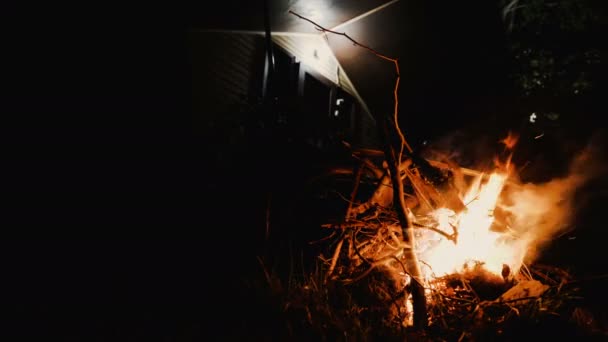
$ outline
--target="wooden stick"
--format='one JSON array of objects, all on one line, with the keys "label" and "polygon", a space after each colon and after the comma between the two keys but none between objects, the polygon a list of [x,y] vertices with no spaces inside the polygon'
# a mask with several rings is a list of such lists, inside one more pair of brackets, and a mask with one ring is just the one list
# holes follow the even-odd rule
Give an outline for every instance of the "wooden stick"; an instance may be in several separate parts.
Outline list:
[{"label": "wooden stick", "polygon": [[346,214],[345,221],[348,222],[352,214],[352,206],[356,198],[356,196],[361,178],[364,169],[363,165],[360,165],[356,173],[355,180],[350,200],[348,203],[347,211]]},{"label": "wooden stick", "polygon": [[333,272],[336,266],[337,262],[345,237],[346,236],[343,236],[338,243],[335,249],[330,266],[325,279],[326,283]]}]

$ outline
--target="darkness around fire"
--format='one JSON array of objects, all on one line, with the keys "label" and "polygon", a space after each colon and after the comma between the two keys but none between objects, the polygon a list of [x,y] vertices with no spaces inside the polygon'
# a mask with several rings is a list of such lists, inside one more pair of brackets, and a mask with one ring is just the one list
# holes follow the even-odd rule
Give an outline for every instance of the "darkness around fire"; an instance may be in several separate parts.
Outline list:
[{"label": "darkness around fire", "polygon": [[[317,202],[306,196],[318,189],[306,182],[333,163],[348,163],[348,153],[338,143],[320,151],[282,131],[250,127],[245,130],[246,139],[230,144],[226,138],[234,130],[219,126],[209,134],[194,123],[195,100],[214,101],[202,94],[216,85],[208,84],[195,92],[191,56],[193,47],[185,35],[188,29],[205,27],[206,21],[231,22],[246,14],[235,4],[229,18],[218,16],[204,4],[168,8],[147,4],[94,7],[82,4],[46,4],[34,10],[14,4],[1,14],[6,36],[3,49],[9,57],[4,63],[0,137],[3,147],[3,173],[0,252],[3,333],[13,340],[58,336],[68,340],[142,340],[159,339],[185,341],[217,336],[256,336],[255,321],[268,306],[244,285],[261,274],[257,255],[271,253],[279,271],[287,272],[289,258],[307,265],[318,250],[306,248],[308,241],[322,236],[316,227],[327,215],[343,212],[343,202]],[[478,0],[469,4],[411,5],[412,20],[422,33],[411,40],[401,42],[404,76],[400,92],[402,127],[416,149],[442,142],[449,133],[472,154],[459,157],[472,165],[480,160],[470,156],[490,156],[501,147],[498,141],[510,128],[523,134],[514,161],[520,166],[531,160],[526,177],[537,182],[564,172],[569,158],[597,132],[596,145],[605,152],[606,138],[601,116],[606,112],[606,43],[599,39],[603,31],[588,39],[600,47],[603,59],[590,94],[578,98],[520,97],[509,79],[510,61],[498,11]],[[607,273],[602,227],[607,185],[604,177],[581,189],[581,198],[591,199],[574,224],[578,232],[556,240],[546,257],[548,262],[563,262],[584,276]],[[391,109],[391,76],[378,75],[379,85],[361,84],[373,108],[385,112]],[[390,44],[391,36],[382,32],[399,28],[379,23],[370,29],[380,45]],[[599,308],[607,304],[603,281],[586,289]],[[535,125],[528,121],[530,113],[560,113],[559,123],[544,118]],[[270,204],[274,240],[264,241],[267,210]],[[366,70],[350,65],[352,73],[364,78]],[[348,186],[337,185],[341,193],[348,193]],[[251,16],[260,9],[249,4]]]}]

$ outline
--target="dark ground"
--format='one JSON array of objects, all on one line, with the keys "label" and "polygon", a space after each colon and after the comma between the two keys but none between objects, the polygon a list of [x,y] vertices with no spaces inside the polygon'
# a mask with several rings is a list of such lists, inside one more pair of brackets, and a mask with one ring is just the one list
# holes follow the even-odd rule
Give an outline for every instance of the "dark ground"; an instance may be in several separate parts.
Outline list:
[{"label": "dark ground", "polygon": [[[321,157],[294,159],[270,169],[258,159],[279,161],[291,149],[284,145],[266,158],[255,153],[269,145],[250,144],[240,164],[217,165],[205,157],[219,147],[192,132],[187,47],[182,39],[181,12],[163,8],[148,11],[141,8],[90,9],[73,5],[49,5],[26,11],[9,5],[3,12],[8,58],[3,64],[6,89],[0,94],[4,109],[0,129],[2,160],[0,269],[0,331],[11,341],[58,336],[67,341],[98,341],[143,340],[184,341],[205,339],[241,329],[233,323],[247,320],[242,317],[257,316],[264,308],[255,305],[254,295],[240,286],[240,280],[260,275],[255,256],[263,239],[268,189],[278,189],[272,200],[288,209],[300,192],[292,193],[290,186],[299,188]],[[579,237],[572,252],[590,274],[608,270],[600,253],[605,243],[590,230],[602,228],[590,222],[586,238]],[[603,201],[598,200],[587,217],[593,222],[602,219]],[[300,208],[299,226],[306,226],[317,219]],[[296,177],[286,176],[295,169],[301,173]],[[155,14],[161,13],[168,19],[161,22]]]}]

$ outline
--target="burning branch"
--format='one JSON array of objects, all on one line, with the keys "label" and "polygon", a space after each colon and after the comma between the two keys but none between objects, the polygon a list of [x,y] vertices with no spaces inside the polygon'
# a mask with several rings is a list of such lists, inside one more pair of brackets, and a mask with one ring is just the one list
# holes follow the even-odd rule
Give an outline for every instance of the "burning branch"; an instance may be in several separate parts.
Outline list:
[{"label": "burning branch", "polygon": [[[378,121],[381,126],[381,132],[385,142],[385,157],[388,163],[390,177],[392,181],[393,195],[393,201],[402,230],[402,238],[407,245],[414,246],[414,238],[412,225],[407,214],[407,206],[405,200],[403,185],[400,173],[401,159],[404,146],[406,146],[411,155],[413,151],[399,127],[398,120],[398,92],[400,80],[400,75],[399,64],[397,59],[386,56],[367,46],[359,43],[345,33],[337,32],[326,28],[309,19],[302,16],[290,10],[289,13],[314,25],[317,30],[326,33],[330,33],[343,36],[351,41],[355,45],[366,49],[378,57],[393,63],[396,71],[396,79],[393,93],[394,97],[394,110],[393,115],[394,127],[401,140],[399,153],[397,155],[391,143],[390,120],[388,117],[381,117]],[[403,255],[406,260],[409,272],[413,281],[411,283],[413,307],[414,307],[414,326],[419,329],[425,328],[427,324],[426,299],[424,293],[424,289],[422,285],[423,279],[418,260],[413,248],[403,248]]]}]

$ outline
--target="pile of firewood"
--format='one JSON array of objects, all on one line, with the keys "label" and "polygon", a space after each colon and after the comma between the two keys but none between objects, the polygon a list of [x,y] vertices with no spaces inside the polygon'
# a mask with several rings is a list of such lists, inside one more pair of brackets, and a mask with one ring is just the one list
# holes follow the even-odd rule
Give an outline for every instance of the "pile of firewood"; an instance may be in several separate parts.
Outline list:
[{"label": "pile of firewood", "polygon": [[[383,309],[372,311],[385,316],[384,321],[399,326],[409,326],[412,321],[412,311],[410,289],[413,279],[409,274],[403,251],[413,247],[404,242],[403,230],[393,205],[393,189],[388,169],[378,166],[372,161],[373,151],[352,153],[361,163],[353,174],[354,183],[344,220],[322,225],[333,232],[329,244],[332,248],[329,257],[320,256],[326,266],[326,282],[339,282],[351,288],[354,295],[364,297],[362,304]],[[492,325],[496,328],[525,312],[527,316],[541,315],[557,315],[567,302],[577,299],[577,290],[569,274],[561,269],[545,266],[525,266],[516,274],[511,274],[508,268],[504,269],[502,277],[489,273],[479,265],[474,265],[463,272],[435,278],[424,283],[429,329],[457,334],[460,339],[471,337],[471,329]],[[428,228],[455,242],[458,236],[457,227],[448,232],[439,229],[436,221],[428,214],[437,208],[446,207],[456,212],[463,210],[465,204],[461,202],[459,192],[466,187],[466,176],[480,176],[479,172],[459,167],[451,163],[405,158],[400,165],[400,177],[403,181],[409,218],[415,233]],[[376,180],[376,189],[370,197],[362,200],[356,195],[363,176]]]},{"label": "pile of firewood", "polygon": [[[393,207],[394,193],[390,172],[384,163],[384,167],[377,166],[371,158],[382,154],[379,152],[366,150],[353,152],[353,156],[361,162],[354,174],[354,183],[344,221],[325,224],[324,227],[336,230],[338,238],[332,257],[328,261],[328,278],[346,277],[345,281],[352,282],[363,277],[377,267],[388,267],[395,270],[394,274],[405,273],[404,266],[400,264],[403,250],[413,248],[404,243],[403,228]],[[458,232],[455,226],[451,232],[446,232],[437,228],[437,224],[428,214],[439,208],[448,208],[457,213],[465,209],[465,205],[461,200],[459,194],[465,187],[465,177],[482,173],[458,167],[453,164],[428,160],[421,158],[404,158],[400,165],[400,178],[403,183],[406,208],[410,221],[415,229],[430,229],[450,240],[456,241]],[[376,180],[376,188],[372,195],[363,201],[357,201],[359,186],[363,175]],[[361,268],[367,269],[359,275],[354,274]]]}]

